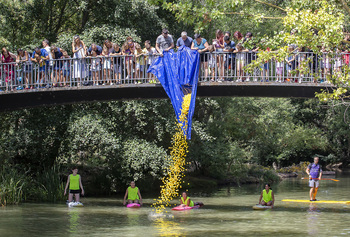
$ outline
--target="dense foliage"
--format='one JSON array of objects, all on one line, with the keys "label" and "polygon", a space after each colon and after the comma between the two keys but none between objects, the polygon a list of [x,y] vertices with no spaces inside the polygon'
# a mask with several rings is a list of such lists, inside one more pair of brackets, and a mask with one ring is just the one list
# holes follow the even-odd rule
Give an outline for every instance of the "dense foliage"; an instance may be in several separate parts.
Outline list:
[{"label": "dense foliage", "polygon": [[[79,1],[67,0],[2,0],[0,4],[0,46],[6,46],[12,51],[20,47],[31,50],[45,38],[70,52],[73,35],[80,34],[87,46],[94,42],[100,44],[107,38],[122,45],[127,35],[139,42],[150,39],[153,45],[162,27],[167,27],[176,39],[182,30],[187,30],[191,36],[196,30],[208,39],[212,38],[216,29],[245,32],[252,31],[257,44],[263,48],[267,46],[275,50],[268,53],[261,53],[252,68],[271,58],[285,58],[288,44],[296,44],[317,52],[322,44],[331,51],[343,41],[343,31],[348,29],[350,8],[345,0],[310,0],[227,0],[219,2],[211,0],[176,0],[172,1],[158,0],[83,0]],[[131,180],[155,180],[163,175],[168,163],[168,147],[175,128],[175,116],[169,100],[146,100],[62,106],[18,111],[0,114],[0,164],[2,168],[0,196],[2,202],[17,203],[26,197],[34,199],[55,201],[62,199],[62,183],[69,171],[69,164],[77,164],[89,171],[85,177],[102,192],[120,191]],[[286,166],[308,160],[317,153],[324,163],[342,163],[347,166],[350,156],[350,146],[348,109],[340,106],[333,108],[328,100],[342,98],[347,91],[349,68],[345,67],[342,75],[331,76],[332,81],[340,89],[318,96],[327,103],[322,104],[315,100],[245,98],[198,99],[193,124],[193,136],[189,146],[189,169],[196,174],[221,179],[245,177],[249,174],[258,176],[265,172],[259,165],[270,166],[274,163],[278,166]],[[297,34],[289,33],[296,28]]]},{"label": "dense foliage", "polygon": [[[57,177],[63,180],[68,173],[70,164],[77,164],[81,167],[92,172],[86,179],[100,186],[103,192],[120,191],[131,180],[158,179],[164,175],[168,162],[168,148],[171,136],[175,128],[175,117],[169,100],[146,100],[62,106],[18,111],[1,114],[0,156],[2,167],[17,167],[21,172],[25,172],[44,187],[49,184],[42,184],[49,179],[41,177],[44,170],[47,174],[50,168],[59,165],[64,176]],[[246,176],[249,172],[258,174],[259,169],[251,169],[251,165],[271,166],[274,162],[278,166],[286,166],[303,161],[309,161],[314,154],[321,155],[323,164],[342,162],[346,166],[350,157],[350,145],[349,128],[343,120],[344,108],[326,107],[314,100],[251,98],[223,98],[221,99],[198,99],[193,126],[193,137],[189,144],[189,168],[194,174],[219,179],[239,179]]]}]

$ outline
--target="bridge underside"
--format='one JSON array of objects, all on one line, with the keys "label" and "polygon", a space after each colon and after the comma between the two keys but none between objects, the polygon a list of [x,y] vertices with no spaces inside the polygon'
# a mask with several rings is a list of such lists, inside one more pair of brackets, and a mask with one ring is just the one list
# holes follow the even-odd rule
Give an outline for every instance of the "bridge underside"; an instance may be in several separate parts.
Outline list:
[{"label": "bridge underside", "polygon": [[[25,91],[19,91],[0,94],[0,112],[44,106],[51,106],[67,104],[95,102],[140,99],[159,99],[168,98],[162,86],[158,84],[140,84],[138,85],[130,84],[126,85],[105,86],[93,87],[86,86],[71,88],[55,88]],[[255,97],[314,98],[315,92],[319,92],[323,89],[333,90],[329,84],[324,84],[304,83],[300,84],[276,83],[241,83],[225,82],[221,83],[211,82],[199,83],[197,94],[198,97]]]}]

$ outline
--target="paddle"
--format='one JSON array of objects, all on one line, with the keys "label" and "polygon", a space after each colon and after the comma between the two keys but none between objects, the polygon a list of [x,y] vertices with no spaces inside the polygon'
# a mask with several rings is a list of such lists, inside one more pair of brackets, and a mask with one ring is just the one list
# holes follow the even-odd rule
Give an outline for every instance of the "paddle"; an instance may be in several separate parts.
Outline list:
[{"label": "paddle", "polygon": [[[312,178],[310,179],[319,180],[330,180],[338,182],[340,180],[334,179],[324,178],[318,179],[320,178]],[[304,179],[307,180],[311,178],[306,178],[302,177],[301,179]]]}]

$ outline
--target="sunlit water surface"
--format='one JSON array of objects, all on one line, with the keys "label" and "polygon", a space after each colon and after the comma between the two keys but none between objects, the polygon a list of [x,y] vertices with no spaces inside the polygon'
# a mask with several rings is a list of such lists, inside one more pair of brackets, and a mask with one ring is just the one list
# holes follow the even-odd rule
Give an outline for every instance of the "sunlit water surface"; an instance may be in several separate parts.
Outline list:
[{"label": "sunlit water surface", "polygon": [[[308,191],[307,182],[299,178],[285,180],[278,184],[272,185],[276,197],[275,210],[257,211],[252,210],[252,206],[257,203],[263,185],[246,185],[239,187],[223,188],[211,193],[195,193],[191,196],[194,201],[202,201],[205,205],[200,209],[181,212],[174,212],[169,208],[165,218],[155,218],[152,214],[153,197],[144,199],[145,205],[139,209],[130,209],[123,207],[121,198],[83,198],[82,202],[86,205],[82,208],[69,208],[64,204],[36,204],[28,203],[17,206],[9,206],[0,208],[0,236],[139,236],[143,237],[150,236],[198,236],[202,237],[209,236],[350,236],[350,205],[332,204],[284,203],[281,199],[308,199]],[[317,198],[321,200],[350,200],[350,172],[337,175],[341,182],[322,181]]]}]

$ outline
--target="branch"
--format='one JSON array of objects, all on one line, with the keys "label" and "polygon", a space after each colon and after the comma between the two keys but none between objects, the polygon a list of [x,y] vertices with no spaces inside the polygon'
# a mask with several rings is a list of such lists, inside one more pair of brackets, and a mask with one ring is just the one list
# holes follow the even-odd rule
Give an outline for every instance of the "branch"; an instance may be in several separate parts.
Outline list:
[{"label": "branch", "polygon": [[350,44],[350,41],[344,40],[342,40],[343,43]]},{"label": "branch", "polygon": [[340,1],[342,4],[344,8],[348,13],[349,15],[350,13],[350,9],[346,2],[344,1],[346,0],[340,0]]},{"label": "branch", "polygon": [[[248,13],[233,12],[225,12],[220,14],[229,15],[243,15],[252,16],[252,17],[257,15],[247,14]],[[259,18],[268,19],[282,19],[285,17],[274,17],[262,16]]]},{"label": "branch", "polygon": [[286,10],[280,7],[273,4],[269,3],[259,0],[254,0],[257,2],[270,6],[276,8],[285,12],[286,12]]}]

